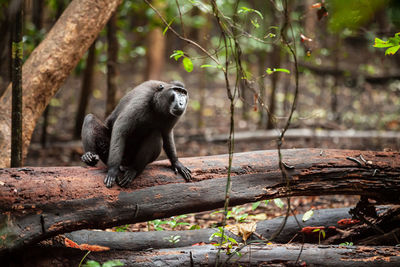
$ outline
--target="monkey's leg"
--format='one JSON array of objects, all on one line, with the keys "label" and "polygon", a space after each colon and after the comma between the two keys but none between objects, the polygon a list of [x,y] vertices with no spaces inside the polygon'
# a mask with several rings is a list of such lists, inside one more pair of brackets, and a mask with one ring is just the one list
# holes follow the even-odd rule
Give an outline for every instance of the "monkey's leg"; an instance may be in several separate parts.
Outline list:
[{"label": "monkey's leg", "polygon": [[106,164],[108,156],[110,143],[110,130],[97,118],[93,114],[89,114],[85,117],[82,129],[82,141],[85,154],[81,157],[82,161],[91,166],[95,166],[100,158]]},{"label": "monkey's leg", "polygon": [[160,153],[162,147],[161,136],[158,132],[154,132],[145,138],[143,141],[130,165],[121,177],[117,177],[117,184],[122,187],[128,186],[135,177],[141,173],[148,164],[156,160]]}]

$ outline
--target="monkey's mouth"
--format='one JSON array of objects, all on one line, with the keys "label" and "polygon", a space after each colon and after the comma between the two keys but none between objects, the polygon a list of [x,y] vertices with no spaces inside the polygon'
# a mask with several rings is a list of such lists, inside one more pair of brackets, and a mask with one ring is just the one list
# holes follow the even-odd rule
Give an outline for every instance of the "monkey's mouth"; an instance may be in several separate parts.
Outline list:
[{"label": "monkey's mouth", "polygon": [[185,109],[172,109],[170,113],[174,116],[178,117],[182,115],[184,113]]}]

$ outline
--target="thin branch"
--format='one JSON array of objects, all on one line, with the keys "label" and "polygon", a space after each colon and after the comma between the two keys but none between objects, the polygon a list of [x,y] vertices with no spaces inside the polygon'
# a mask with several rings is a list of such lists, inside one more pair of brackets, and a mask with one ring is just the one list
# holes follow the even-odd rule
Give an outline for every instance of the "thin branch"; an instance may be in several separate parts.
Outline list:
[{"label": "thin branch", "polygon": [[216,63],[216,64],[221,65],[218,59],[216,58],[211,54],[204,48],[202,46],[190,39],[186,38],[178,33],[175,29],[170,26],[169,24],[161,14],[148,0],[144,0],[144,2],[152,8],[160,18],[168,29],[169,29],[180,39],[192,45],[200,50],[204,53]]},{"label": "thin branch", "polygon": [[175,0],[176,2],[177,7],[180,19],[181,26],[183,37],[186,38],[186,35],[184,30],[184,26],[182,18],[182,15],[180,7],[178,0]]}]

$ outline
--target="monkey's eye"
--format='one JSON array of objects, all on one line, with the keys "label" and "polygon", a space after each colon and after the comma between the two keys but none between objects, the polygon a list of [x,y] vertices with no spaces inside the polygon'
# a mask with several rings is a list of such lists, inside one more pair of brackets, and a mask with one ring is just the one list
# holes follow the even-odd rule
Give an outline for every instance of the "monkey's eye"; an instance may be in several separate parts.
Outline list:
[{"label": "monkey's eye", "polygon": [[177,92],[182,94],[187,95],[187,90],[181,87],[174,87],[173,90],[175,90]]},{"label": "monkey's eye", "polygon": [[159,84],[157,87],[157,90],[160,91],[163,89],[164,89],[164,85],[163,84]]}]

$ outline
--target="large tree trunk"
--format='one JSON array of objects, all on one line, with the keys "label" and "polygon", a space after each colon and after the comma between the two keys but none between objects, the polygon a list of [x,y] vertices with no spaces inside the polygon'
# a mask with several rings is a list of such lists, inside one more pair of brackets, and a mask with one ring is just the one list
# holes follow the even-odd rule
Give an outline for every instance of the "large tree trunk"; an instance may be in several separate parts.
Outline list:
[{"label": "large tree trunk", "polygon": [[[24,102],[23,111],[24,116],[23,123],[23,129],[24,155],[26,155],[33,131],[37,121],[50,100],[97,36],[119,4],[121,0],[100,1],[86,0],[73,0],[63,14],[48,34],[43,42],[35,49],[23,66],[23,82],[22,80]],[[0,166],[4,167],[10,165],[11,111],[11,88],[10,86],[0,99],[1,103],[0,112]]]},{"label": "large tree trunk", "polygon": [[[117,225],[146,221],[175,215],[214,209],[223,207],[226,179],[217,179],[227,177],[228,155],[181,159],[182,163],[191,169],[194,181],[186,184],[183,178],[174,174],[166,160],[153,163],[126,189],[116,187],[109,189],[104,186],[103,181],[106,171],[98,169],[77,167],[61,168],[61,167],[9,169],[0,169],[0,180],[3,184],[0,188],[0,232],[4,233],[0,239],[0,252],[30,244],[57,234],[85,228],[105,228]],[[378,152],[310,149],[283,150],[283,160],[288,167],[287,172],[291,180],[284,181],[279,169],[276,151],[261,151],[235,154],[233,164],[232,190],[230,200],[232,206],[265,199],[292,196],[344,194],[361,195],[384,202],[400,203],[400,152]]]},{"label": "large tree trunk", "polygon": [[[259,244],[244,247],[240,252],[241,256],[234,254],[229,260],[226,249],[221,250],[219,266],[352,266],[400,266],[399,250],[392,246],[388,247],[344,246],[328,246],[289,244],[284,245],[274,244],[265,245]],[[211,245],[143,251],[134,251],[130,250],[118,251],[92,252],[83,261],[94,260],[101,264],[110,260],[120,260],[126,266],[138,266],[142,267],[159,266],[216,266],[218,247]],[[14,266],[34,267],[49,266],[78,266],[87,251],[76,250],[78,249],[33,247],[3,262],[10,263]]]}]

